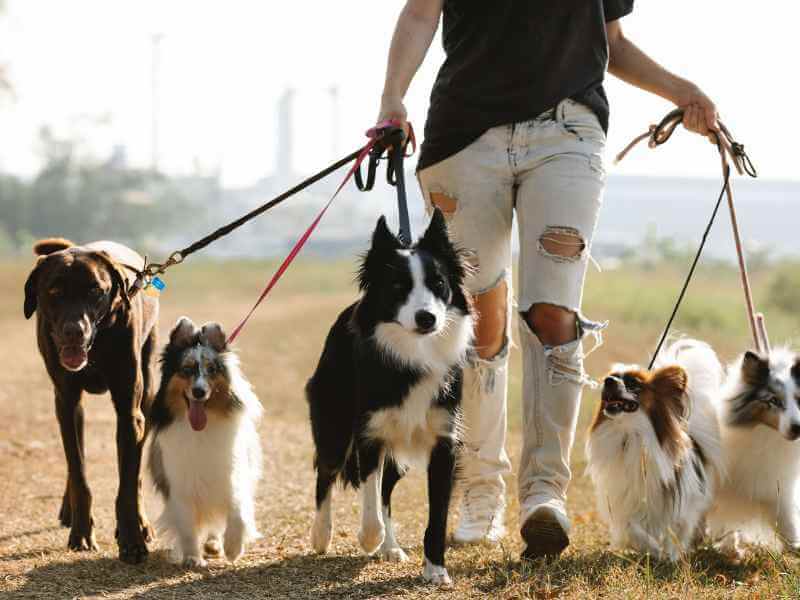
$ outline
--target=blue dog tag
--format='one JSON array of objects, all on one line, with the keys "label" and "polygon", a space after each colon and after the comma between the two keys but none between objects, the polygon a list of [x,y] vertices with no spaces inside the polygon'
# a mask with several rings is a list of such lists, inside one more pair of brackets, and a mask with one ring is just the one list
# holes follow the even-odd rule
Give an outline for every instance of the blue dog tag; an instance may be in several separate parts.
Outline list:
[{"label": "blue dog tag", "polygon": [[166,285],[159,277],[154,277],[151,282],[151,285],[157,289],[157,290],[162,291],[165,289]]}]

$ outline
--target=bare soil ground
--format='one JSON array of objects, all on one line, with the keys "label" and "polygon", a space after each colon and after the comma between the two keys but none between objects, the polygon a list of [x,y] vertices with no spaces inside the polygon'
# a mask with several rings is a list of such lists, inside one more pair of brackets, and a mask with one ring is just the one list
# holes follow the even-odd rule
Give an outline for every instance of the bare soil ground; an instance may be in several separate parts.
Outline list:
[{"label": "bare soil ground", "polygon": [[[244,332],[238,344],[244,367],[266,409],[261,433],[265,452],[265,476],[258,494],[258,522],[263,536],[235,566],[216,559],[205,570],[189,570],[169,563],[166,551],[157,542],[146,565],[130,566],[116,560],[113,513],[117,476],[113,410],[107,397],[87,396],[87,456],[100,552],[74,553],[66,550],[67,531],[58,526],[57,518],[66,472],[50,385],[36,349],[34,322],[22,319],[22,290],[29,262],[0,264],[0,325],[7,357],[0,375],[0,597],[7,598],[528,598],[800,597],[800,572],[796,558],[759,553],[741,565],[733,565],[709,548],[700,549],[689,561],[674,566],[652,562],[646,557],[608,552],[606,527],[598,521],[590,482],[583,476],[583,434],[597,396],[587,393],[574,460],[575,480],[569,496],[574,525],[572,544],[561,559],[552,563],[521,564],[515,481],[508,480],[508,535],[497,548],[450,547],[446,560],[456,588],[446,592],[426,585],[421,578],[421,544],[426,516],[425,480],[416,472],[399,484],[393,505],[399,538],[412,560],[405,564],[383,563],[362,555],[357,543],[358,505],[355,493],[338,491],[335,501],[336,532],[331,553],[320,558],[310,550],[309,531],[313,516],[312,447],[302,390],[335,315],[354,298],[350,264],[302,263],[294,268]],[[197,321],[218,320],[229,328],[243,315],[272,268],[262,263],[201,264],[181,266],[166,278],[169,286],[162,297],[162,340],[179,315],[185,314]],[[615,320],[606,345],[590,358],[589,371],[600,376],[611,360],[643,361],[662,323],[648,313],[656,294],[637,277],[611,275],[586,298],[588,316]],[[738,316],[701,324],[697,327],[730,358],[745,342]],[[515,353],[510,397],[512,421],[509,447],[516,467],[520,438],[517,422],[520,373]],[[737,293],[734,274],[720,282],[698,282],[698,288],[717,298],[715,311]],[[148,485],[147,504],[151,520],[158,516],[158,502]],[[797,323],[788,317],[779,322],[783,333],[797,332]],[[667,290],[674,289],[674,276],[651,277],[668,280]],[[703,313],[703,307],[688,307],[687,314]],[[657,305],[654,314],[667,314],[664,306]],[[457,502],[453,503],[451,526],[455,523]]]}]

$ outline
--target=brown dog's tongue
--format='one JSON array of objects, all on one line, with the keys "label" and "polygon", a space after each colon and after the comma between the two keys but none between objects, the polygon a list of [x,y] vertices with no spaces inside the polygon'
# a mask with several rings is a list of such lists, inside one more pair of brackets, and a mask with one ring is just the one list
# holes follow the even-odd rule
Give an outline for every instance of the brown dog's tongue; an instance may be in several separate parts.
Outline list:
[{"label": "brown dog's tongue", "polygon": [[188,415],[191,426],[196,431],[200,431],[204,429],[207,423],[207,418],[205,410],[205,402],[195,400],[191,400],[189,404],[189,410]]}]

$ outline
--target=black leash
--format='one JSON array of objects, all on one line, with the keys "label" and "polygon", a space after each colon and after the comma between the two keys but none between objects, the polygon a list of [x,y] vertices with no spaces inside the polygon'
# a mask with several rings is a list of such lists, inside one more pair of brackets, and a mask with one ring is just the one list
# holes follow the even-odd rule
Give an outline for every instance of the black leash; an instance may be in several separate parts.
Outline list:
[{"label": "black leash", "polygon": [[354,177],[357,188],[361,191],[370,191],[374,187],[378,165],[382,159],[383,153],[387,151],[387,182],[392,186],[397,188],[399,227],[398,237],[404,245],[410,246],[413,240],[410,223],[405,182],[404,163],[406,148],[409,143],[414,147],[416,143],[414,137],[413,130],[410,130],[408,141],[401,127],[393,127],[386,130],[380,144],[376,144],[370,152],[367,167],[367,176],[366,183],[363,179],[360,168],[356,170]]},{"label": "black leash", "polygon": [[[741,144],[734,140],[729,130],[722,123],[718,121],[719,131],[710,133],[715,142],[722,161],[723,185],[683,285],[670,316],[649,363],[648,370],[652,369],[658,355],[668,336],[692,278],[719,210],[723,198],[727,194],[730,208],[746,300],[757,349],[759,345],[759,337],[746,269],[733,207],[733,199],[730,184],[730,169],[729,157],[740,174],[746,174],[754,178],[758,176],[755,167]],[[642,140],[649,138],[649,146],[654,149],[668,141],[683,118],[683,109],[675,109],[665,116],[658,125],[652,125],[648,131],[634,139],[616,158],[616,162],[622,160],[632,148]],[[767,338],[765,330],[762,338]]]}]

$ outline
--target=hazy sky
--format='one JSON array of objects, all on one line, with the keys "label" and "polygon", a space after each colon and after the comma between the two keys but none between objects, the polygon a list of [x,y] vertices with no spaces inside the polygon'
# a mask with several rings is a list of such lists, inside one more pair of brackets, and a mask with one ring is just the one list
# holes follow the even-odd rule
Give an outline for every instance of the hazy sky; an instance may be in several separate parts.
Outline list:
[{"label": "hazy sky", "polygon": [[[88,131],[90,146],[102,156],[115,144],[126,145],[131,162],[147,166],[150,158],[151,74],[151,34],[162,32],[159,109],[161,164],[169,172],[190,173],[196,163],[207,169],[219,166],[228,184],[245,184],[271,172],[275,163],[276,103],[284,87],[296,88],[294,165],[301,171],[317,170],[333,159],[330,86],[338,85],[340,109],[340,155],[362,143],[362,133],[376,118],[389,40],[402,2],[385,0],[192,1],[186,0],[7,0],[7,16],[0,21],[0,64],[8,63],[17,100],[0,104],[0,169],[30,174],[38,164],[35,143],[37,128],[46,123],[63,132]],[[793,0],[763,0],[757,3],[740,0],[638,0],[635,13],[622,21],[627,35],[667,67],[698,82],[717,102],[724,120],[745,145],[765,177],[800,179],[798,151],[800,91],[798,76],[800,3]],[[711,147],[685,133],[657,152],[641,150],[612,172],[623,173],[717,176],[719,166]],[[609,149],[614,152],[670,108],[667,102],[609,78],[608,89],[613,107]],[[430,87],[443,56],[438,36],[406,100],[412,121],[422,130]],[[96,124],[97,117],[108,117],[106,124]]]}]

